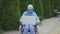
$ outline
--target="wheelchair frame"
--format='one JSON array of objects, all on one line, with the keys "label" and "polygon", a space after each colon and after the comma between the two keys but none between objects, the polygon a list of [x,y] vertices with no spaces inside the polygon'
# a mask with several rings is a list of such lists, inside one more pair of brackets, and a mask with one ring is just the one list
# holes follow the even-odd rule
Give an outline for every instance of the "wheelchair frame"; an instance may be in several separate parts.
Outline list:
[{"label": "wheelchair frame", "polygon": [[[25,25],[21,25],[20,32],[22,34],[23,34],[23,31],[25,30],[22,30],[23,26],[25,26]],[[37,25],[32,25],[36,28],[34,28],[35,32],[35,34],[37,33]],[[30,32],[30,30],[27,31]]]}]

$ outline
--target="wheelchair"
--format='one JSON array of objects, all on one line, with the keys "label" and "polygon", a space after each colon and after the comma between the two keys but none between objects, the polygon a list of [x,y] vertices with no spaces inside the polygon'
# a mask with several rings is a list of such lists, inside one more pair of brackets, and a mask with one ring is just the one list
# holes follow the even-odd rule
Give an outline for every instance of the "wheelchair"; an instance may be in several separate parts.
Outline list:
[{"label": "wheelchair", "polygon": [[[19,29],[20,34],[23,34],[24,30],[22,28],[26,25],[21,25],[20,30]],[[35,34],[40,34],[38,32],[37,25],[32,25],[36,28],[34,28]],[[27,31],[30,32],[30,30]]]}]

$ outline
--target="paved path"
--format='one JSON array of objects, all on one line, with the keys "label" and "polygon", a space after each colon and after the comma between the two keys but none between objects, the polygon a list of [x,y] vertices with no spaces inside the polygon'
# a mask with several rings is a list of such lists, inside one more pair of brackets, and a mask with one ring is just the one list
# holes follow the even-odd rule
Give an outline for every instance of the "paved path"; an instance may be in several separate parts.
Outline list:
[{"label": "paved path", "polygon": [[[45,19],[42,21],[42,25],[38,26],[39,34],[52,34],[53,30],[54,32],[56,28],[57,30],[60,26],[60,17],[55,17],[53,18]],[[19,34],[18,31],[7,31],[2,34]],[[60,29],[59,28],[59,30],[60,30]],[[59,34],[60,34],[60,33],[59,32]]]}]

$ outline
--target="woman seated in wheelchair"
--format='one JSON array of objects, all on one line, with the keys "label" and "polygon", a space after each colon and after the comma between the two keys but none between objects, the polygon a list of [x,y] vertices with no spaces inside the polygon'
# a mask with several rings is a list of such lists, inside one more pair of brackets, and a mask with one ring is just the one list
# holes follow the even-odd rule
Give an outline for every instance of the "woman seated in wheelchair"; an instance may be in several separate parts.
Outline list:
[{"label": "woman seated in wheelchair", "polygon": [[[22,16],[35,16],[37,17],[36,20],[36,24],[39,24],[40,22],[40,21],[36,13],[33,11],[33,5],[29,4],[27,7],[27,11],[24,12]],[[25,25],[23,31],[24,29],[23,34],[28,34],[28,30],[30,30],[30,34],[35,34],[35,29],[34,31],[35,27],[32,25],[27,24]],[[20,24],[22,24],[22,19],[21,18],[23,17],[21,17],[19,21],[20,21]]]}]

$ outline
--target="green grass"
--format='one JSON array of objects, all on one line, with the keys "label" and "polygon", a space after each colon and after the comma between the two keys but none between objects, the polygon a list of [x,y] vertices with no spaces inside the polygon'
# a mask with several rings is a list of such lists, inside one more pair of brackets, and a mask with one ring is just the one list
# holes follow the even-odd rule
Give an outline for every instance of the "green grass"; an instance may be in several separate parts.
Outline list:
[{"label": "green grass", "polygon": [[3,30],[0,30],[0,34],[4,33],[3,32]]}]

